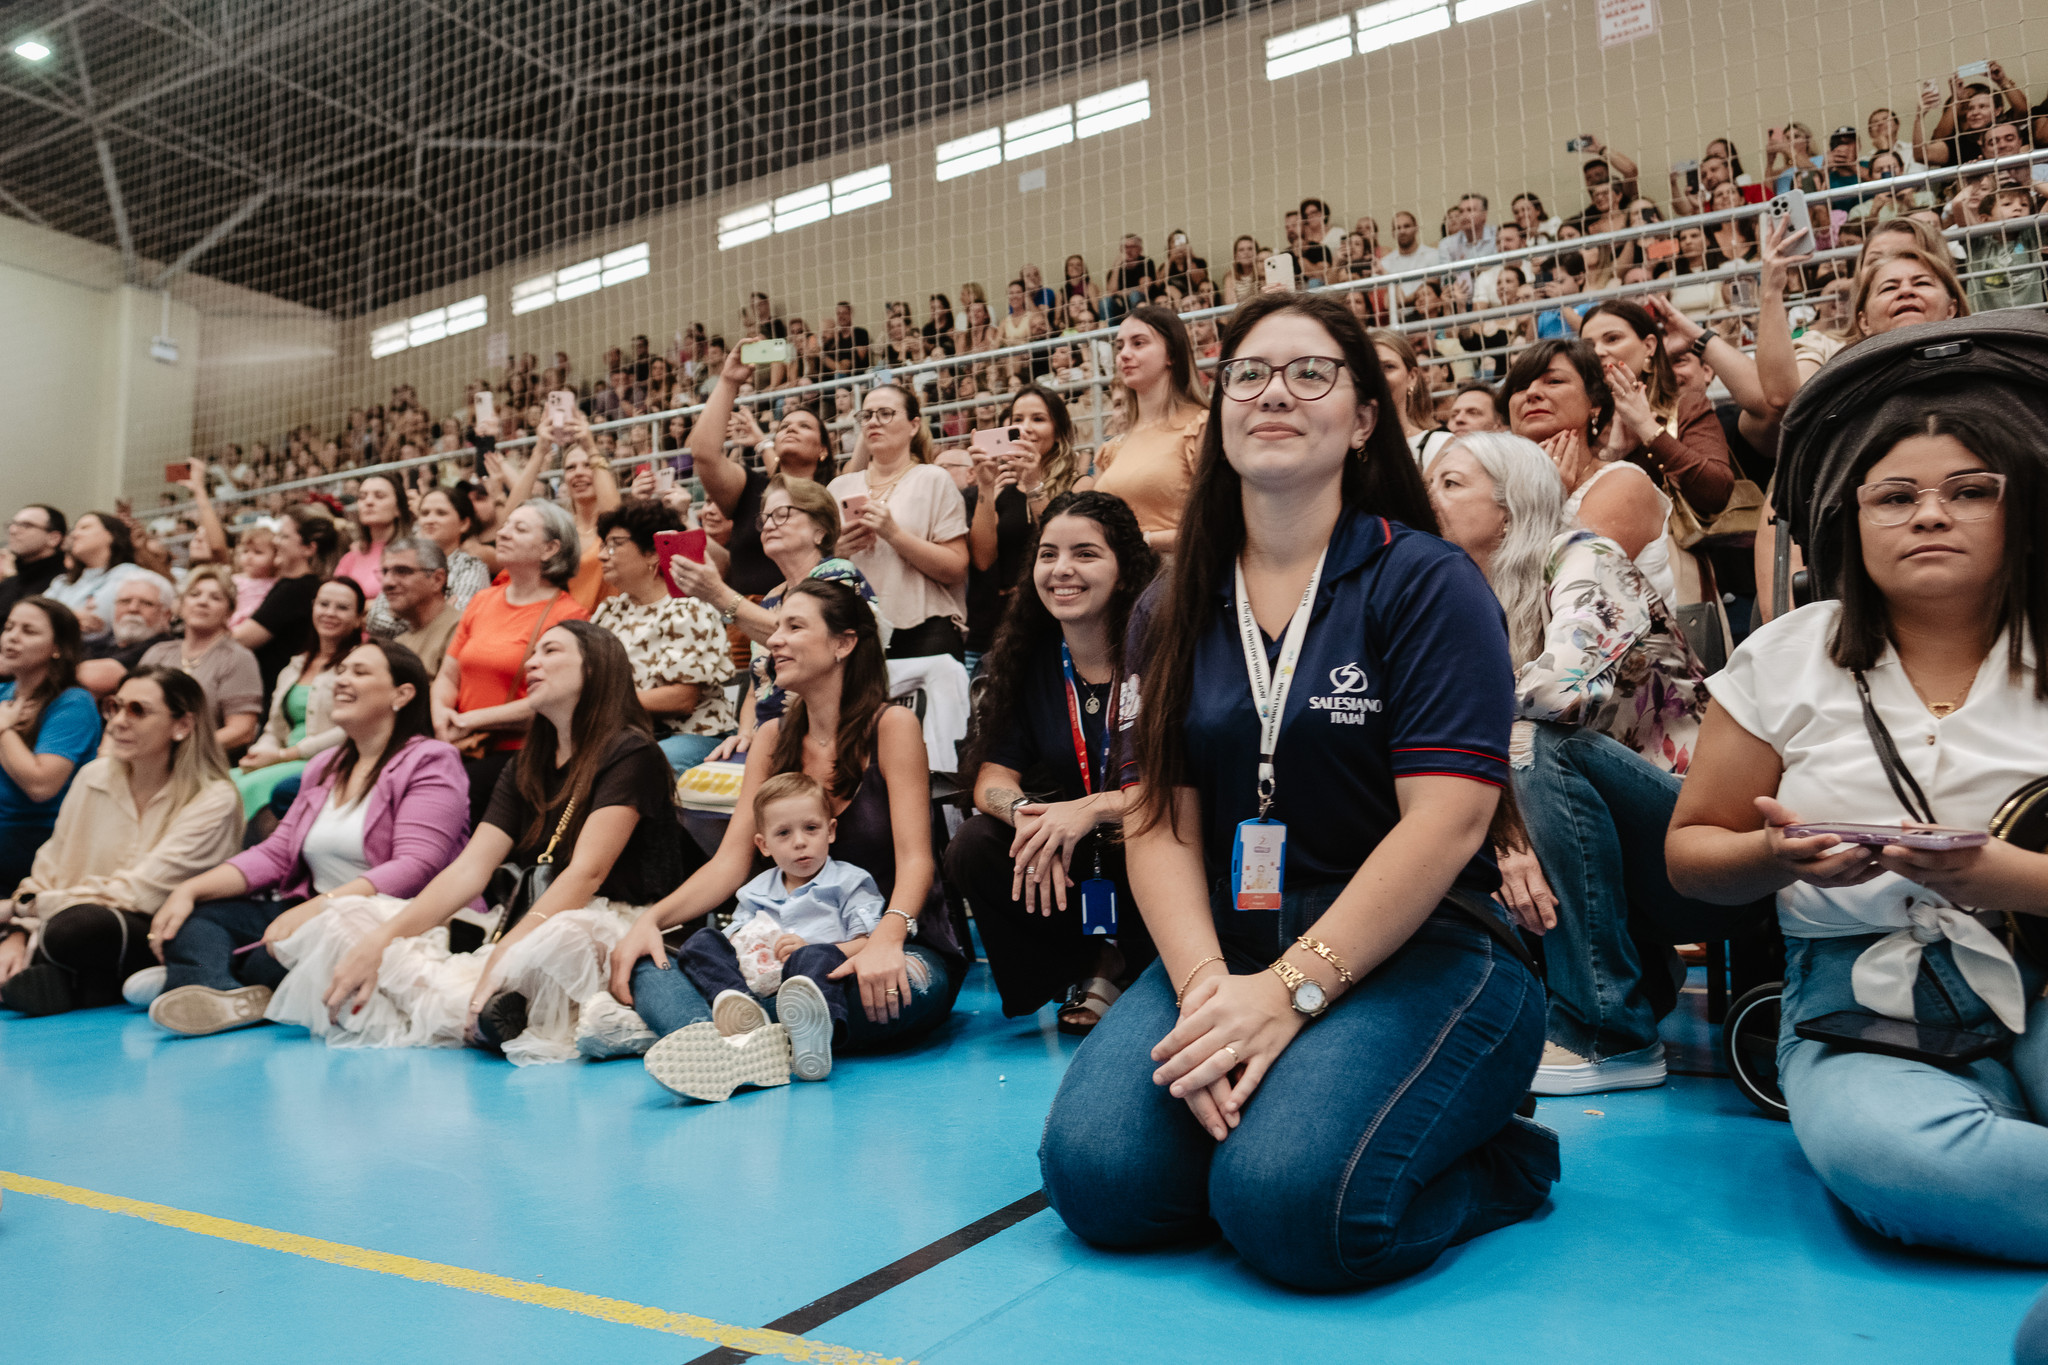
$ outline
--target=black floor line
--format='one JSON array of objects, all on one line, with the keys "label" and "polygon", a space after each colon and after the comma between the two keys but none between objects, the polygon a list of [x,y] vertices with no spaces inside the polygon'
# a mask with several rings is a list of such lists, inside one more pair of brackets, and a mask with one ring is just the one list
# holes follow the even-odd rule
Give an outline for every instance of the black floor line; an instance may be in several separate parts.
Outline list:
[{"label": "black floor line", "polygon": [[[766,1324],[769,1329],[802,1335],[932,1268],[1049,1207],[1043,1190],[1034,1192],[886,1266]],[[691,1360],[686,1365],[732,1365],[752,1358],[752,1353],[729,1347],[720,1347]]]}]

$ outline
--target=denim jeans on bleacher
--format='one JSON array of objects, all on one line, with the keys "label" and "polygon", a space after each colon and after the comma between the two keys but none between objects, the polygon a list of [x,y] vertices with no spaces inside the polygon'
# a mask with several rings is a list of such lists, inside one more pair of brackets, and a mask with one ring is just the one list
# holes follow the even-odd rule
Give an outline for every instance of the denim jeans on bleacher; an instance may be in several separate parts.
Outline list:
[{"label": "denim jeans on bleacher", "polygon": [[[809,976],[819,986],[834,1022],[834,1051],[881,1051],[913,1040],[948,1017],[953,993],[944,960],[930,950],[911,943],[903,950],[912,991],[896,1019],[877,1024],[867,1020],[852,976],[834,982],[829,974],[847,960],[837,947],[817,943],[798,950],[784,963],[784,977]],[[730,942],[717,929],[703,928],[692,934],[679,949],[669,949],[669,968],[661,969],[650,959],[637,963],[630,979],[635,1011],[659,1037],[711,1018],[710,1002],[722,990],[748,991]],[[777,1012],[773,996],[758,1000],[773,1020]]]},{"label": "denim jeans on bleacher", "polygon": [[1676,999],[1670,944],[1726,937],[1758,919],[1758,909],[1714,906],[1682,896],[1669,884],[1663,844],[1681,782],[1602,732],[1540,722],[1535,725],[1533,766],[1511,771],[1518,807],[1545,876],[1558,901],[1558,924],[1541,942],[1550,995],[1548,1039],[1595,1061],[1635,1051],[1657,1041],[1657,1020]]},{"label": "denim jeans on bleacher", "polygon": [[[1850,979],[1855,958],[1883,935],[1872,934],[1830,939],[1788,938],[1778,1067],[1796,1138],[1823,1184],[1865,1225],[1899,1241],[2018,1261],[2048,1262],[2048,1057],[2048,1000],[2040,999],[2044,973],[2022,961],[2027,1030],[2006,1049],[1957,1070],[1880,1054],[1850,1051],[1795,1036],[1794,1024],[1840,1010],[1860,1010]],[[2010,1036],[1959,973],[1946,941],[1925,947],[1914,1012],[1921,1022]]]},{"label": "denim jeans on bleacher", "polygon": [[[1186,1104],[1152,1081],[1151,1049],[1178,1021],[1173,986],[1161,961],[1147,969],[1082,1043],[1053,1103],[1039,1151],[1047,1199],[1076,1234],[1097,1246],[1140,1247],[1187,1241],[1220,1230],[1249,1265],[1277,1281],[1305,1289],[1346,1289],[1389,1281],[1426,1268],[1448,1247],[1527,1217],[1543,1203],[1559,1172],[1556,1134],[1513,1113],[1532,1079],[1542,1046],[1542,991],[1526,969],[1462,913],[1440,909],[1390,958],[1301,1031],[1272,1066],[1227,1139],[1219,1145],[1197,1124]],[[1260,970],[1329,906],[1341,886],[1289,890],[1265,943],[1224,942],[1230,968],[1237,975]]]}]

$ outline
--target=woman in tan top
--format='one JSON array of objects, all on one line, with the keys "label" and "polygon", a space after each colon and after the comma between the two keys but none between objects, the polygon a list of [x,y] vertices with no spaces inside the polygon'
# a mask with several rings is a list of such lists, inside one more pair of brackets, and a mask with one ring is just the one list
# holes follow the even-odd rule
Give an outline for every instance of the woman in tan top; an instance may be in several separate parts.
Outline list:
[{"label": "woman in tan top", "polygon": [[1076,489],[1092,488],[1121,497],[1134,511],[1148,544],[1160,554],[1172,554],[1209,414],[1196,374],[1192,345],[1181,319],[1169,309],[1150,304],[1131,309],[1119,327],[1117,342],[1117,398],[1121,431],[1098,453],[1093,481],[1082,480]]},{"label": "woman in tan top", "polygon": [[80,769],[65,798],[53,833],[38,851],[31,872],[0,912],[0,1004],[36,1016],[116,1003],[126,976],[156,963],[148,939],[152,916],[175,886],[224,860],[241,846],[242,806],[212,724],[205,690],[194,677],[172,668],[144,667],[131,674],[108,704],[105,753]]}]

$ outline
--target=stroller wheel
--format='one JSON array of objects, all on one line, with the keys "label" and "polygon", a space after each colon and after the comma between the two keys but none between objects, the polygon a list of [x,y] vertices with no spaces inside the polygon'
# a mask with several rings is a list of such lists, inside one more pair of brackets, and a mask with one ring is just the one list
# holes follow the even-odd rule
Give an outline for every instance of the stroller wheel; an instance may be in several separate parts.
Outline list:
[{"label": "stroller wheel", "polygon": [[1723,1023],[1722,1048],[1724,1064],[1738,1089],[1764,1116],[1789,1122],[1789,1111],[1779,1086],[1777,1061],[1782,983],[1772,981],[1749,990],[1732,1005]]}]

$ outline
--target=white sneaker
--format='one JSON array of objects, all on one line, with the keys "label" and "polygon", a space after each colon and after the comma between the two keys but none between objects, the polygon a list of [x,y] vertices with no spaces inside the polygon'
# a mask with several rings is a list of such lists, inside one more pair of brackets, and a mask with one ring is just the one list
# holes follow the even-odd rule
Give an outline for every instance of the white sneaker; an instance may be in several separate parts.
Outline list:
[{"label": "white sneaker", "polygon": [[1547,1042],[1530,1088],[1535,1095],[1565,1096],[1661,1086],[1667,1079],[1665,1049],[1661,1041],[1641,1049],[1594,1062],[1553,1042]]},{"label": "white sneaker", "polygon": [[167,1031],[192,1036],[201,1036],[262,1023],[272,992],[268,987],[254,985],[223,991],[199,985],[189,985],[165,992],[150,1002],[149,1018]]},{"label": "white sneaker", "polygon": [[770,1024],[737,1036],[725,1037],[708,1021],[687,1026],[661,1039],[647,1052],[644,1065],[651,1076],[670,1091],[701,1101],[723,1101],[742,1085],[766,1086],[786,1085],[790,1079],[790,1045],[788,1032],[779,1024]]},{"label": "white sneaker", "polygon": [[595,993],[580,1004],[576,1033],[576,1043],[579,1053],[592,1060],[643,1055],[656,1042],[657,1036],[634,1010],[616,1000],[608,990]]},{"label": "white sneaker", "polygon": [[788,1033],[793,1056],[792,1068],[798,1079],[818,1082],[828,1077],[832,1067],[832,1019],[821,989],[809,977],[795,976],[785,980],[777,992],[777,1018]]},{"label": "white sneaker", "polygon": [[138,1007],[146,1007],[164,991],[167,969],[163,964],[142,969],[127,978],[123,986],[123,995],[128,1004]]},{"label": "white sneaker", "polygon": [[770,1022],[765,1009],[750,993],[728,989],[719,993],[712,1003],[712,1021],[721,1036],[732,1037],[750,1032]]}]

